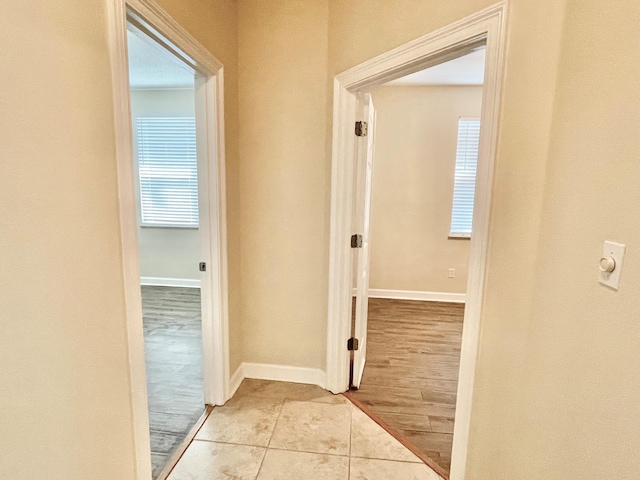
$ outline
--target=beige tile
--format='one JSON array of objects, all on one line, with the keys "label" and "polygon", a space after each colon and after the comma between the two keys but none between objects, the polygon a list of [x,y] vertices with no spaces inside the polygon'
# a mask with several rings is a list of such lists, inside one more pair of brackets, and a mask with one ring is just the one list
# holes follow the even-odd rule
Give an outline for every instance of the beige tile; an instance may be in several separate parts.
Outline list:
[{"label": "beige tile", "polygon": [[255,479],[266,451],[264,448],[239,445],[221,444],[195,440],[189,447],[167,480],[209,480],[216,479],[251,480]]},{"label": "beige tile", "polygon": [[349,473],[349,458],[345,456],[339,456],[269,449],[268,450],[259,473],[257,480],[304,480],[308,479],[337,480],[347,480]]},{"label": "beige tile", "polygon": [[196,436],[196,439],[257,446],[267,446],[271,437],[283,401],[276,399],[249,397],[244,397],[239,399],[234,398],[224,406],[214,408],[205,423]]},{"label": "beige tile", "polygon": [[253,379],[244,379],[233,398],[239,398],[249,396],[278,399],[282,400],[286,399],[302,401],[311,401],[325,403],[348,403],[348,401],[343,395],[335,395],[315,385],[311,385],[263,380]]},{"label": "beige tile", "polygon": [[285,401],[271,441],[270,447],[291,450],[342,455],[348,455],[349,449],[349,442],[351,406],[344,404],[328,404],[309,402]]},{"label": "beige tile", "polygon": [[367,459],[352,457],[350,463],[350,480],[388,480],[392,479],[413,480],[441,480],[441,477],[424,464],[401,462],[385,460]]},{"label": "beige tile", "polygon": [[351,449],[351,456],[368,458],[392,460],[419,463],[422,461],[358,408],[353,405],[352,410]]}]

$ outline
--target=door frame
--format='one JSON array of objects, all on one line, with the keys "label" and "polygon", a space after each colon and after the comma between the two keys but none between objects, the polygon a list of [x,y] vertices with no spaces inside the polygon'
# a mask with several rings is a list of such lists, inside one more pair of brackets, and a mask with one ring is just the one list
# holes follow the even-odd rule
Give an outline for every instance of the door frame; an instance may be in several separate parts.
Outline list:
[{"label": "door frame", "polygon": [[[207,271],[201,274],[203,348],[204,395],[206,404],[223,405],[229,398],[229,351],[226,202],[224,118],[224,65],[152,0],[109,0],[108,4],[109,42],[113,88],[119,207],[131,394],[131,406],[136,466],[136,479],[151,479],[150,447],[142,312],[140,286],[134,163],[127,47],[127,26],[129,14],[139,23],[144,24],[147,33],[197,72],[199,77],[195,82],[196,122],[203,134],[198,141],[199,189],[202,177],[207,179],[208,199],[199,198],[200,212],[201,260],[207,263]],[[200,152],[205,152],[206,158],[202,163]],[[204,172],[200,171],[201,165],[206,167]]]},{"label": "door frame", "polygon": [[463,19],[369,60],[336,76],[334,82],[331,199],[330,248],[327,348],[327,388],[334,393],[346,392],[349,381],[349,353],[345,345],[351,333],[351,291],[352,274],[350,242],[354,199],[354,143],[353,127],[356,117],[356,92],[373,87],[461,55],[482,43],[486,43],[486,58],[481,120],[482,122],[473,220],[474,232],[471,239],[469,272],[463,330],[450,479],[463,480],[465,476],[474,383],[480,334],[489,237],[492,183],[497,145],[498,129],[506,43],[506,19],[507,5],[505,1],[491,6]]}]

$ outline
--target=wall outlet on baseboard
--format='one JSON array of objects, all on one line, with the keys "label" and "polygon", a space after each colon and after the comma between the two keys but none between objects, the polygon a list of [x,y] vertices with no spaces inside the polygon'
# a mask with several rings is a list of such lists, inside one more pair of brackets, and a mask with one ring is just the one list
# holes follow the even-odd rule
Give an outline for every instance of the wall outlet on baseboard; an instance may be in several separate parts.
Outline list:
[{"label": "wall outlet on baseboard", "polygon": [[454,268],[450,268],[448,271],[448,278],[454,278],[455,276],[455,270]]}]

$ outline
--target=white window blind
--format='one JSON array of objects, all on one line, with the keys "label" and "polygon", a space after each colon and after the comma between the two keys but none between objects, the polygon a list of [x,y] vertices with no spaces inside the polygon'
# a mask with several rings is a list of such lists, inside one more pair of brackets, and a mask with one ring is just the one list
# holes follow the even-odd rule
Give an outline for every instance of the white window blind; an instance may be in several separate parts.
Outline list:
[{"label": "white window blind", "polygon": [[454,190],[450,236],[457,237],[471,237],[472,223],[478,155],[480,132],[480,120],[476,118],[460,118],[458,126],[457,149],[455,171]]},{"label": "white window blind", "polygon": [[195,117],[138,117],[137,122],[138,165],[140,189],[141,226],[198,227],[199,216],[198,211],[197,166]]}]

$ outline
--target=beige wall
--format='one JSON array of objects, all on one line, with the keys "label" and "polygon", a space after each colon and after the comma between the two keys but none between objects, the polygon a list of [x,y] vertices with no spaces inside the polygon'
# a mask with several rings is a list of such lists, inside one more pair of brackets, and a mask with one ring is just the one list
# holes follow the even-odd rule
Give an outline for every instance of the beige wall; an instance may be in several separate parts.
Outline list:
[{"label": "beige wall", "polygon": [[232,374],[242,361],[243,349],[243,336],[240,312],[240,295],[241,291],[240,278],[240,204],[238,138],[238,13],[237,0],[157,0],[158,4],[162,7],[224,64],[224,78],[225,100],[224,110],[225,118],[225,144],[226,166],[228,264],[229,275],[230,367]]},{"label": "beige wall", "polygon": [[[200,258],[200,238],[198,229],[188,228],[172,228],[142,227],[138,226],[138,233],[140,272],[140,276],[162,278],[200,280],[198,265]],[[134,144],[134,160],[137,164],[137,141],[136,118],[147,116],[195,116],[195,102],[193,89],[133,89],[131,93],[131,103],[133,122]],[[140,194],[136,195],[138,214],[140,216]]]},{"label": "beige wall", "polygon": [[[640,478],[638,447],[640,443],[640,371],[640,225],[638,218],[640,199],[640,40],[640,3],[636,1],[606,2],[569,0],[564,32],[550,148],[531,317],[525,358],[526,376],[515,388],[524,384],[517,440],[519,466],[509,478],[532,478],[530,471],[538,471],[538,478],[561,479],[580,479],[615,478],[628,480]],[[598,264],[604,240],[614,240],[627,245],[620,290],[616,292],[598,284]],[[483,472],[499,472],[492,460],[478,458],[476,462],[488,464]],[[475,431],[474,440],[482,442],[482,432]]]},{"label": "beige wall", "polygon": [[241,123],[240,128],[240,160],[242,263],[242,312],[245,344],[244,361],[325,369],[327,282],[327,246],[328,230],[326,206],[329,196],[327,152],[325,146],[327,42],[328,9],[326,1],[242,0],[239,4],[239,91]]},{"label": "beige wall", "polygon": [[119,229],[110,64],[108,55],[104,3],[97,0],[67,0],[63,2],[30,1],[4,3],[0,23],[2,75],[0,86],[0,257],[0,319],[1,326],[0,371],[0,477],[14,480],[49,479],[134,479],[133,442]]},{"label": "beige wall", "polygon": [[[370,288],[375,289],[457,293],[466,293],[469,252],[469,241],[465,239],[449,239],[455,167],[458,121],[460,117],[480,117],[483,87],[445,86],[381,86],[372,91],[374,105],[377,112],[373,185],[372,190]],[[455,278],[448,278],[448,268],[455,268]]]},{"label": "beige wall", "polygon": [[[107,40],[106,0],[25,1],[4,3],[0,20],[0,62],[3,67],[0,82],[0,257],[0,323],[2,327],[0,383],[0,477],[15,480],[49,479],[56,480],[133,480],[135,473],[119,227],[111,78]],[[227,83],[227,158],[229,166],[229,193],[232,314],[232,352],[238,352],[242,334],[238,328],[238,231],[233,223],[238,207],[237,171],[236,8],[234,1],[165,0],[161,2],[229,67],[225,71]],[[232,366],[239,363],[239,353],[233,353]]]}]

